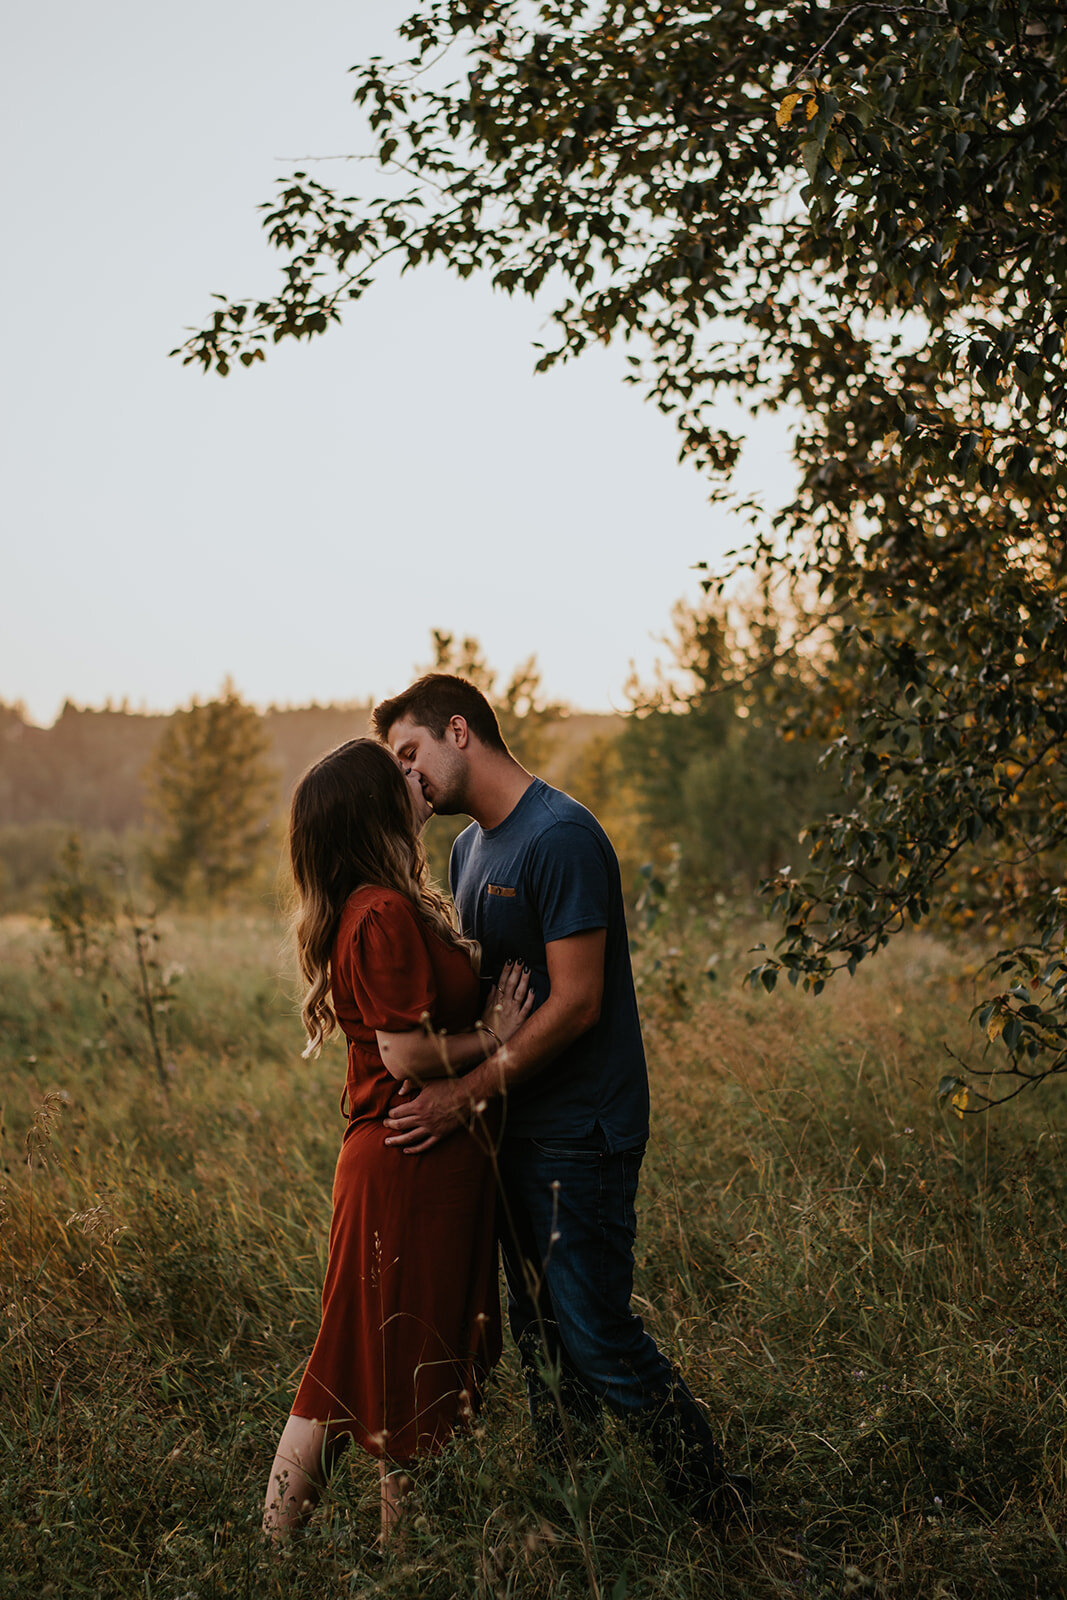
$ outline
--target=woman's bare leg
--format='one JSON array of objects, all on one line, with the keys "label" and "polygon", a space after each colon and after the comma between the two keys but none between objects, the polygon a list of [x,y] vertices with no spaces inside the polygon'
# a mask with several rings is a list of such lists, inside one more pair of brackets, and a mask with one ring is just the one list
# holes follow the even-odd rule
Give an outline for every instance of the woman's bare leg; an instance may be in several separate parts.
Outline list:
[{"label": "woman's bare leg", "polygon": [[318,1501],[333,1464],[348,1439],[343,1434],[328,1440],[325,1424],[291,1414],[280,1437],[268,1481],[263,1520],[263,1531],[274,1542],[280,1542],[305,1523]]},{"label": "woman's bare leg", "polygon": [[379,1464],[381,1495],[381,1544],[395,1546],[403,1541],[403,1501],[410,1487],[410,1479],[404,1471],[382,1459]]}]

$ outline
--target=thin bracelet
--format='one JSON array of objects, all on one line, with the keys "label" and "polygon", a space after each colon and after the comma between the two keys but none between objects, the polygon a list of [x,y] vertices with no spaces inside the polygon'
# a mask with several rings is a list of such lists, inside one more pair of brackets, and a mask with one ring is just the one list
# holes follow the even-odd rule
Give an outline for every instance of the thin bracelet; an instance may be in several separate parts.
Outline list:
[{"label": "thin bracelet", "polygon": [[494,1030],[480,1020],[478,1026],[478,1031],[488,1034],[495,1042],[497,1050],[502,1048],[502,1042]]}]

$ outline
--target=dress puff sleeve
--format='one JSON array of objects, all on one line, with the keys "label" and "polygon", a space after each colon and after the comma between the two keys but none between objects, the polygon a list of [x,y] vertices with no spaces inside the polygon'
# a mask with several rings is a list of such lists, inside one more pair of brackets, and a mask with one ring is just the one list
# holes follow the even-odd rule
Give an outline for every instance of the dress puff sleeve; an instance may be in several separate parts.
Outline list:
[{"label": "dress puff sleeve", "polygon": [[349,939],[338,953],[339,975],[350,984],[363,1025],[374,1031],[401,1032],[417,1028],[425,1014],[433,1015],[437,1001],[437,989],[425,932],[413,907],[398,894],[389,893],[369,907],[356,923]]}]

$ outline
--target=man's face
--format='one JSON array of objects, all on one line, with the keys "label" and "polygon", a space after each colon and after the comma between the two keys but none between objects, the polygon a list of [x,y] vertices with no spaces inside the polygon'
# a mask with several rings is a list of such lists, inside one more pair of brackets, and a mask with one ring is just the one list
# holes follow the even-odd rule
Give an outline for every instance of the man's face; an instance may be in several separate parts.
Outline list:
[{"label": "man's face", "polygon": [[467,770],[466,755],[456,742],[456,733],[450,724],[442,739],[435,739],[430,730],[408,718],[402,718],[389,729],[389,744],[405,772],[416,776],[423,794],[436,813],[450,815],[466,812]]},{"label": "man's face", "polygon": [[421,830],[432,814],[432,809],[425,795],[417,775],[410,768],[406,769],[402,768],[407,786],[410,794],[416,820],[417,828]]}]

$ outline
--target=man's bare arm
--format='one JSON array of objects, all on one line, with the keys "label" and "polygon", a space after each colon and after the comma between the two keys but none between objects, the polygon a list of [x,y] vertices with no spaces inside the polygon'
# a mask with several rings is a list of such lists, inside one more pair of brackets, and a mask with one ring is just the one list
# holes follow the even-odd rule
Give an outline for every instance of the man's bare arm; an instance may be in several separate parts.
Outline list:
[{"label": "man's bare arm", "polygon": [[386,1120],[387,1142],[412,1154],[428,1148],[469,1117],[474,1108],[507,1093],[514,1085],[537,1074],[599,1020],[603,997],[606,930],[596,928],[545,945],[551,992],[541,1006],[521,1025],[504,1048],[460,1079],[429,1083],[419,1094],[396,1103]]}]

